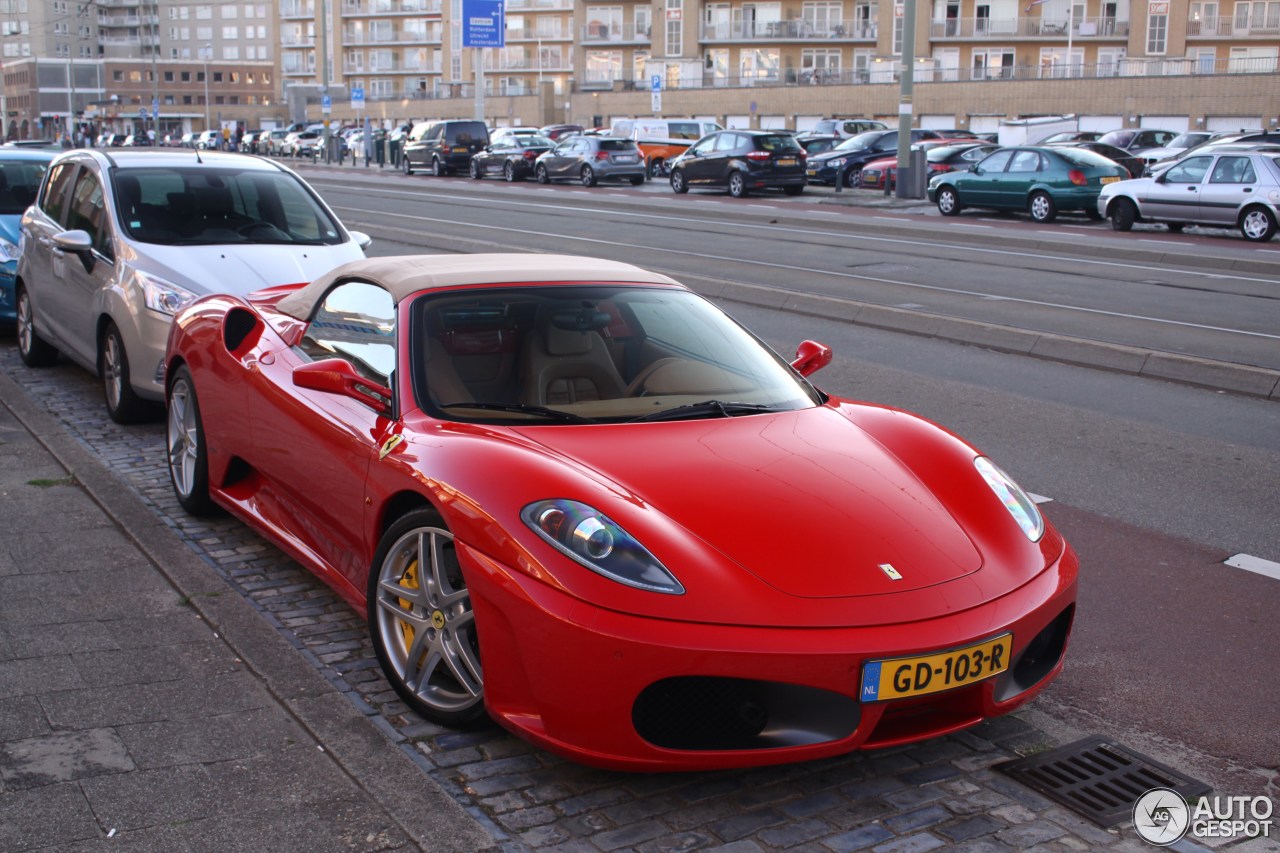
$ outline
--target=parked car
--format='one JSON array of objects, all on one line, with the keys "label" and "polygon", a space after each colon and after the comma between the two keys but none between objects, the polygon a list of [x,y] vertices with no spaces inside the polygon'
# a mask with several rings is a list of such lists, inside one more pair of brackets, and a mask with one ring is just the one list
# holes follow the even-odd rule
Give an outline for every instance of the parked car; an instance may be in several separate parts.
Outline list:
[{"label": "parked car", "polygon": [[59,351],[102,378],[108,412],[118,422],[136,421],[148,412],[146,402],[164,399],[163,354],[173,314],[190,300],[207,293],[242,293],[313,278],[345,261],[362,257],[368,236],[348,232],[315,192],[297,175],[274,162],[236,153],[210,152],[196,159],[188,152],[165,150],[103,152],[83,149],[62,154],[51,163],[36,202],[23,217],[24,248],[17,267],[18,353],[30,367],[52,364]]},{"label": "parked car", "polygon": [[668,119],[651,117],[645,118],[615,120],[607,132],[609,136],[632,139],[639,147],[647,167],[649,177],[656,178],[669,173],[669,164],[693,144],[708,134],[723,129],[714,121],[694,119]]},{"label": "parked car", "polygon": [[841,142],[845,138],[835,135],[796,134],[795,139],[804,148],[807,154],[811,156],[829,151]]},{"label": "parked car", "polygon": [[1036,222],[1052,222],[1060,211],[1082,211],[1091,218],[1100,218],[1096,206],[1098,195],[1104,185],[1127,179],[1128,173],[1123,167],[1098,154],[1080,149],[1029,146],[998,149],[965,171],[949,172],[932,177],[927,189],[929,200],[935,202],[943,215],[954,216],[966,207],[1027,211]]},{"label": "parked car", "polygon": [[534,166],[537,182],[543,184],[563,180],[575,180],[588,187],[594,186],[601,181],[626,181],[638,186],[644,182],[646,175],[645,163],[637,144],[633,140],[607,137],[571,136],[564,139],[553,148],[539,155]]},{"label": "parked car", "polygon": [[134,148],[141,147],[152,147],[153,144],[149,136],[144,131],[139,133],[129,134],[125,136],[124,140],[121,144],[122,147],[130,147]]},{"label": "parked car", "polygon": [[17,266],[21,241],[21,220],[24,212],[35,200],[39,186],[50,163],[58,153],[58,149],[33,146],[6,146],[0,149],[0,326],[11,327],[16,319],[15,300]]},{"label": "parked car", "polygon": [[220,130],[212,129],[206,129],[198,134],[194,139],[192,147],[203,150],[211,150],[218,149],[222,143],[222,135]]},{"label": "parked car", "polygon": [[[998,148],[995,144],[978,142],[974,140],[945,139],[928,141],[916,144],[926,146],[926,163],[930,175],[967,168]],[[891,191],[896,185],[897,155],[870,161],[861,169],[860,186],[867,189],[884,189],[886,179]]]},{"label": "parked car", "polygon": [[1222,146],[1243,146],[1254,147],[1280,145],[1280,131],[1242,131],[1217,134],[1210,138],[1170,156],[1162,158],[1154,163],[1147,163],[1146,175],[1156,174],[1182,158]]},{"label": "parked car", "polygon": [[464,173],[468,172],[471,158],[489,143],[489,134],[484,122],[473,120],[450,120],[416,125],[405,144],[401,159],[401,165],[405,175],[411,175],[416,168],[430,169],[435,176],[446,176],[460,171]]},{"label": "parked car", "polygon": [[1094,152],[1124,167],[1131,177],[1140,177],[1145,169],[1145,164],[1142,158],[1123,149],[1097,141],[1078,141],[1066,143],[1047,143],[1046,146],[1055,148],[1072,147]]},{"label": "parked car", "polygon": [[434,724],[461,728],[490,716],[519,736],[569,759],[616,770],[699,770],[800,761],[945,734],[1012,711],[1035,697],[1061,672],[1075,613],[1079,568],[1077,554],[1012,478],[957,435],[908,412],[823,394],[810,381],[833,358],[830,348],[808,340],[787,360],[697,294],[664,275],[612,261],[537,254],[386,257],[344,265],[287,295],[213,296],[181,310],[166,358],[167,458],[175,498],[190,513],[223,508],[292,555],[362,614],[382,673],[411,711]]},{"label": "parked car", "polygon": [[540,129],[540,135],[545,136],[553,141],[558,141],[567,136],[583,133],[584,129],[583,125],[573,124],[553,124],[545,126]]},{"label": "parked car", "polygon": [[[851,137],[829,151],[810,158],[807,167],[808,182],[834,186],[838,180],[848,187],[859,187],[861,167],[874,159],[897,154],[899,132],[895,130],[873,130]],[[915,129],[910,132],[911,143],[942,138],[932,130]]]},{"label": "parked car", "polygon": [[1176,157],[1188,149],[1199,145],[1217,136],[1226,135],[1225,132],[1203,131],[1188,131],[1177,136],[1164,146],[1147,150],[1142,153],[1141,158],[1144,162],[1144,169],[1163,159]]},{"label": "parked car", "polygon": [[782,189],[787,195],[798,195],[803,192],[807,182],[805,173],[807,154],[792,134],[761,130],[726,130],[714,133],[700,140],[671,164],[670,182],[674,193],[684,193],[693,188],[725,188],[732,197],[742,197],[758,189]]},{"label": "parked car", "polygon": [[540,129],[535,127],[515,126],[508,126],[492,129],[489,134],[489,138],[491,142],[495,139],[513,136],[542,136]]},{"label": "parked car", "polygon": [[1097,141],[1123,149],[1135,155],[1141,155],[1146,150],[1164,147],[1175,138],[1178,134],[1174,131],[1139,128],[1115,130],[1102,135]]},{"label": "parked car", "polygon": [[543,136],[522,134],[499,137],[491,140],[490,144],[472,158],[469,171],[472,178],[479,179],[491,174],[500,174],[509,182],[524,180],[534,174],[536,162],[539,156],[555,147],[555,143]]},{"label": "parked car", "polygon": [[846,139],[868,131],[889,129],[887,125],[881,121],[862,118],[830,118],[817,121],[804,133],[811,135],[833,135]]},{"label": "parked car", "polygon": [[1097,141],[1103,135],[1101,132],[1091,131],[1064,131],[1055,133],[1036,143],[1042,145],[1047,145],[1059,143],[1090,142]]},{"label": "parked car", "polygon": [[975,138],[969,131],[957,129],[948,129],[930,128],[942,138],[963,141],[970,141]]},{"label": "parked car", "polygon": [[316,151],[323,141],[321,132],[314,130],[306,130],[288,133],[280,145],[280,155],[291,157],[313,156]]},{"label": "parked car", "polygon": [[1224,146],[1183,158],[1156,176],[1127,181],[1104,188],[1097,201],[1099,214],[1109,219],[1115,231],[1129,231],[1136,221],[1163,221],[1171,231],[1180,231],[1189,224],[1239,229],[1245,240],[1264,243],[1275,235],[1280,214],[1280,146],[1248,150]]},{"label": "parked car", "polygon": [[259,153],[264,155],[279,156],[283,155],[283,144],[290,132],[280,128],[269,131],[265,138],[259,142]]},{"label": "parked car", "polygon": [[266,131],[259,129],[245,131],[240,140],[239,150],[244,153],[257,154],[257,143]]}]

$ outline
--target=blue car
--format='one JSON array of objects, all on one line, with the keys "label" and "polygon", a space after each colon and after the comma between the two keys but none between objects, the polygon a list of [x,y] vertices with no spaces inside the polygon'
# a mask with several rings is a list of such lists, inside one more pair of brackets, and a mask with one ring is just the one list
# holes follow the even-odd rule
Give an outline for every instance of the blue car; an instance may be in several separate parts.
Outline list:
[{"label": "blue car", "polygon": [[33,203],[42,179],[49,163],[60,151],[56,149],[37,149],[0,146],[0,324],[9,325],[15,323],[15,282],[20,240],[20,226],[22,214]]}]

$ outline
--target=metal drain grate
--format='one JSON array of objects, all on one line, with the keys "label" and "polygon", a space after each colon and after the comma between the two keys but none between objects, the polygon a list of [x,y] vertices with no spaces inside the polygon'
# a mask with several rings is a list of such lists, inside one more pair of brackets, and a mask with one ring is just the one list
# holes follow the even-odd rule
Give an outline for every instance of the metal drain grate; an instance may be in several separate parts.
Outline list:
[{"label": "metal drain grate", "polygon": [[1143,793],[1157,787],[1169,788],[1189,799],[1209,793],[1211,787],[1098,735],[1047,752],[998,764],[994,768],[1103,827],[1109,827],[1131,819],[1134,804]]}]

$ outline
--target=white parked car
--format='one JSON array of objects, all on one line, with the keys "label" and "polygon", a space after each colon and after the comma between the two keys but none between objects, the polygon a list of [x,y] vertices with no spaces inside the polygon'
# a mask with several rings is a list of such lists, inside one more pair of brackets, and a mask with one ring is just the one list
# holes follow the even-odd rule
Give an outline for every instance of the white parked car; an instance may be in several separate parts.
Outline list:
[{"label": "white parked car", "polygon": [[212,151],[197,158],[185,151],[161,149],[74,150],[58,156],[50,165],[37,198],[21,219],[22,244],[16,284],[18,354],[29,367],[53,363],[59,351],[102,377],[109,415],[123,424],[145,416],[148,402],[164,399],[164,354],[173,314],[199,296],[216,293],[242,295],[273,286],[309,281],[345,262],[361,258],[370,238],[348,230],[300,176],[275,162],[247,155]]}]

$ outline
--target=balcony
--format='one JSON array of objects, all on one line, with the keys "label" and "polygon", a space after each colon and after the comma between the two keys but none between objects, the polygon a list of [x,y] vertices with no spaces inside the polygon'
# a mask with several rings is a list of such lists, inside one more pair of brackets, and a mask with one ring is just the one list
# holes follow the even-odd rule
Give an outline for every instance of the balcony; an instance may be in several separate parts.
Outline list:
[{"label": "balcony", "polygon": [[286,19],[293,18],[315,19],[316,9],[314,2],[291,2],[287,1],[281,3],[280,10],[281,17]]},{"label": "balcony", "polygon": [[813,42],[820,41],[861,42],[875,42],[879,30],[874,23],[840,23],[817,25],[805,20],[795,20],[762,22],[741,20],[728,22],[706,23],[702,25],[700,38],[702,42],[726,42],[757,41],[766,42],[789,41]]},{"label": "balcony", "polygon": [[1273,14],[1264,18],[1260,21],[1250,21],[1242,15],[1240,20],[1225,16],[1211,17],[1187,21],[1187,37],[1203,39],[1210,38],[1263,38],[1274,39],[1280,36],[1280,15]]},{"label": "balcony", "polygon": [[548,11],[552,10],[567,11],[572,11],[574,7],[574,0],[506,0],[506,10],[508,14],[514,11]]},{"label": "balcony", "polygon": [[[1039,17],[1028,17],[1001,19],[985,18],[959,18],[930,22],[930,39],[937,41],[952,39],[959,40],[978,40],[989,39],[1006,40],[1014,38],[1064,40],[1068,37],[1068,22],[1066,18],[1055,20]],[[1092,17],[1071,21],[1071,37],[1076,38],[1127,39],[1129,32],[1129,21],[1110,17]]]},{"label": "balcony", "polygon": [[341,15],[348,17],[392,15],[439,15],[442,11],[442,0],[344,0],[341,7]]},{"label": "balcony", "polygon": [[134,15],[106,15],[100,14],[98,17],[98,25],[101,27],[113,28],[126,27],[138,27],[141,23],[141,18]]},{"label": "balcony", "polygon": [[595,23],[582,26],[581,43],[588,46],[639,44],[647,44],[651,42],[652,27],[648,25],[637,26],[631,23]]},{"label": "balcony", "polygon": [[549,31],[538,26],[518,28],[507,27],[505,40],[509,43],[514,41],[533,42],[547,42],[570,41],[572,37],[568,32],[562,32],[558,27]]},{"label": "balcony", "polygon": [[302,48],[314,48],[316,44],[316,38],[312,35],[282,33],[280,39],[280,43],[282,47],[287,49]]},{"label": "balcony", "polygon": [[423,33],[410,32],[375,33],[355,32],[344,32],[341,38],[343,46],[382,46],[431,44],[438,45],[442,43],[442,33],[438,31],[428,31]]}]

